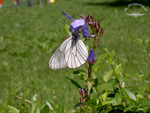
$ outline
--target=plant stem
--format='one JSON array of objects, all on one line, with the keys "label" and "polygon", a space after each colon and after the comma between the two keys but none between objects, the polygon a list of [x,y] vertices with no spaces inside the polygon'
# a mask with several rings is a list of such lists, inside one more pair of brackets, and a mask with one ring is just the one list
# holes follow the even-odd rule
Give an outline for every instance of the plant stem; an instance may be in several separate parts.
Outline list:
[{"label": "plant stem", "polygon": [[[116,80],[120,90],[121,90],[121,91],[123,95],[121,84],[120,86],[120,82],[117,75],[115,74]],[[110,61],[108,62],[110,63],[112,70],[113,68],[114,74],[115,72],[115,70],[113,66],[110,62]]]},{"label": "plant stem", "polygon": [[96,45],[96,37],[94,37],[94,43],[93,50],[95,53]]},{"label": "plant stem", "polygon": [[[88,99],[89,101],[88,92],[88,87],[87,87],[86,100],[86,107],[84,112],[87,113],[88,109]],[[91,76],[92,69],[92,65],[89,64],[88,73],[88,80],[90,80]],[[95,51],[96,47],[96,37],[92,37],[94,38],[94,42],[93,51]],[[94,30],[93,33],[94,35]]]},{"label": "plant stem", "polygon": [[101,104],[102,102],[102,100],[96,88],[94,86],[93,89],[97,96],[100,102]]},{"label": "plant stem", "polygon": [[89,65],[88,72],[88,77],[90,80],[91,75],[92,65]]},{"label": "plant stem", "polygon": [[134,113],[137,109],[142,100],[139,100],[134,109],[133,111]]},{"label": "plant stem", "polygon": [[88,95],[88,89],[87,87],[86,98],[86,106],[84,110],[84,113],[87,113],[88,109],[88,98],[89,100]]},{"label": "plant stem", "polygon": [[[123,96],[124,94],[122,90],[122,86],[121,88],[120,82],[117,75],[115,73],[116,80],[120,90],[122,94]],[[111,62],[109,61],[111,60],[108,60],[110,65],[111,65],[111,69],[112,67],[114,74],[115,72],[115,70]],[[125,100],[126,105],[127,105],[127,101]],[[110,53],[109,54],[110,56]]]},{"label": "plant stem", "polygon": [[17,98],[25,101],[31,104],[32,102],[29,100],[23,98],[19,96],[14,96]]},{"label": "plant stem", "polygon": [[[87,113],[88,110],[88,101],[86,102],[86,113]],[[88,99],[87,99],[88,100]]]}]

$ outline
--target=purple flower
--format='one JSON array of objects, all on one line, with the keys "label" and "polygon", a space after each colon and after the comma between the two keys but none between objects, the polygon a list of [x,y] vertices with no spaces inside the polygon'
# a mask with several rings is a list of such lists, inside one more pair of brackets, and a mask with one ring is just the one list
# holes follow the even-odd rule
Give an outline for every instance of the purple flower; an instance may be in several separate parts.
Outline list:
[{"label": "purple flower", "polygon": [[82,28],[82,33],[85,38],[88,37],[93,37],[96,35],[90,35],[88,29],[87,23],[86,23],[85,19],[81,18],[82,19],[75,19],[68,15],[63,11],[62,11],[64,15],[68,17],[69,19],[73,20],[73,21],[70,26],[69,30],[71,31],[72,28],[74,31],[80,31],[78,30]]},{"label": "purple flower", "polygon": [[88,58],[88,62],[90,65],[94,63],[95,59],[95,54],[93,50],[91,48]]}]

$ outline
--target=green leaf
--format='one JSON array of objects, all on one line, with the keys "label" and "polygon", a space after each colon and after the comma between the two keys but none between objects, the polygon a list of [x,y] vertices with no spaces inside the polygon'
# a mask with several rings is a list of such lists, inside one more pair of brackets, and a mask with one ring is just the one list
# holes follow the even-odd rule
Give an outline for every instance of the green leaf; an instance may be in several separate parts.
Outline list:
[{"label": "green leaf", "polygon": [[[86,45],[88,51],[89,51],[89,47],[90,46]],[[83,38],[82,37],[82,39],[83,39]],[[84,42],[84,41],[83,40],[83,42]]]},{"label": "green leaf", "polygon": [[64,113],[65,111],[64,112],[65,107],[64,109],[65,101],[59,106],[58,111],[57,113]]},{"label": "green leaf", "polygon": [[131,91],[126,88],[122,88],[123,93],[125,96],[130,98],[136,101],[136,97],[135,96]]},{"label": "green leaf", "polygon": [[112,86],[110,83],[105,83],[98,85],[97,88],[103,90],[113,91],[113,87]]},{"label": "green leaf", "polygon": [[135,100],[131,98],[126,96],[122,96],[122,98],[126,99],[131,103],[135,105],[137,104]]},{"label": "green leaf", "polygon": [[70,75],[74,75],[83,74],[87,74],[87,72],[83,70],[77,70],[73,71],[74,72]]},{"label": "green leaf", "polygon": [[88,105],[93,104],[91,103],[96,103],[97,101],[97,99],[92,99],[88,100]]},{"label": "green leaf", "polygon": [[145,85],[141,90],[139,93],[140,95],[144,95],[144,93],[146,89],[147,86]]},{"label": "green leaf", "polygon": [[101,55],[96,58],[97,60],[95,64],[93,65],[92,70],[99,66],[100,62],[106,57],[107,53],[105,53]]},{"label": "green leaf", "polygon": [[75,108],[82,105],[82,103],[78,103],[73,107]]},{"label": "green leaf", "polygon": [[[92,79],[96,79],[97,78],[97,74],[98,73],[95,72],[91,73],[91,75]],[[86,76],[85,81],[87,78]]]},{"label": "green leaf", "polygon": [[34,104],[32,104],[32,108],[31,113],[36,113],[39,103],[39,101],[38,101]]},{"label": "green leaf", "polygon": [[46,99],[46,103],[49,107],[49,109],[56,112],[57,105],[51,100],[50,99]]},{"label": "green leaf", "polygon": [[150,109],[149,107],[145,113],[150,113]]},{"label": "green leaf", "polygon": [[98,78],[94,79],[94,85],[92,86],[97,87],[98,83],[98,79],[96,79]]},{"label": "green leaf", "polygon": [[111,99],[110,101],[106,101],[102,102],[102,106],[106,105],[107,104],[111,104],[112,103]]},{"label": "green leaf", "polygon": [[72,107],[68,109],[65,113],[75,113],[74,108],[75,107]]},{"label": "green leaf", "polygon": [[82,88],[81,87],[77,82],[70,78],[69,78],[66,76],[67,79],[74,85],[78,88]]},{"label": "green leaf", "polygon": [[149,47],[150,45],[150,40],[147,39],[146,42]]},{"label": "green leaf", "polygon": [[100,70],[105,66],[106,66],[106,62],[105,64],[103,64],[95,68],[95,71],[99,71]]},{"label": "green leaf", "polygon": [[110,51],[106,48],[102,48],[107,52],[108,52]]},{"label": "green leaf", "polygon": [[110,57],[108,56],[106,61],[109,65],[110,64],[114,65],[114,60]]},{"label": "green leaf", "polygon": [[47,105],[43,106],[43,107],[40,111],[40,113],[49,113],[50,111],[49,107],[50,106]]},{"label": "green leaf", "polygon": [[87,85],[88,89],[88,96],[90,93],[91,89],[94,84],[94,80],[90,80],[92,81],[85,81],[84,83]]},{"label": "green leaf", "polygon": [[70,32],[69,31],[69,27],[66,23],[64,27],[64,28],[67,34],[68,36]]},{"label": "green leaf", "polygon": [[8,109],[13,113],[19,113],[19,110],[16,108],[12,106],[8,105]]},{"label": "green leaf", "polygon": [[136,36],[132,36],[129,38],[133,41],[135,37]]},{"label": "green leaf", "polygon": [[115,97],[116,102],[118,105],[122,103],[122,95],[118,93],[117,94],[116,92]]},{"label": "green leaf", "polygon": [[143,40],[139,38],[137,38],[137,42],[138,41],[141,43],[143,43]]},{"label": "green leaf", "polygon": [[38,99],[38,94],[35,94],[33,97],[33,101],[35,101],[35,103]]},{"label": "green leaf", "polygon": [[116,76],[117,75],[121,72],[122,64],[120,64],[116,66],[115,71]]},{"label": "green leaf", "polygon": [[76,70],[68,73],[72,76],[80,75],[79,76],[81,81],[82,79],[83,81],[87,79],[88,78],[84,75],[88,75],[88,72],[87,72],[83,70]]},{"label": "green leaf", "polygon": [[29,88],[25,93],[23,97],[26,98],[29,93]]},{"label": "green leaf", "polygon": [[26,108],[24,107],[23,106],[19,112],[20,113],[25,113]]},{"label": "green leaf", "polygon": [[142,99],[144,98],[143,95],[138,94],[136,95],[137,101],[137,102]]},{"label": "green leaf", "polygon": [[115,98],[114,97],[111,101],[111,103],[113,106],[117,106],[118,104]]},{"label": "green leaf", "polygon": [[115,50],[113,49],[111,52],[110,57],[113,58],[114,58],[115,54]]},{"label": "green leaf", "polygon": [[141,106],[146,107],[146,106],[150,107],[150,100],[144,100],[143,102],[142,100]]},{"label": "green leaf", "polygon": [[110,70],[105,74],[103,78],[105,82],[108,82],[111,77],[113,73],[113,70],[112,69]]},{"label": "green leaf", "polygon": [[104,94],[102,96],[102,100],[105,101],[106,101],[107,97],[107,89]]}]

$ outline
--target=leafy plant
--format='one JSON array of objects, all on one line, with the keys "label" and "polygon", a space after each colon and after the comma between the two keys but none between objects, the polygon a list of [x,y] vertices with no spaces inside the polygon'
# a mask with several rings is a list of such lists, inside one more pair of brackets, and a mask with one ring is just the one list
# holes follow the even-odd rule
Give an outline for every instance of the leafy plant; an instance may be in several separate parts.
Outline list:
[{"label": "leafy plant", "polygon": [[[37,94],[33,96],[33,98],[31,101],[27,99],[26,99],[29,92],[29,90],[27,90],[23,96],[17,96],[14,92],[15,98],[19,99],[24,101],[21,103],[28,102],[26,103],[21,105],[20,110],[15,107],[8,105],[5,109],[4,107],[3,112],[7,111],[11,111],[13,113],[22,113],[26,112],[37,113],[47,113],[51,112],[56,113],[85,112],[83,113],[94,112],[98,112],[105,113],[103,112],[113,113],[117,112],[122,113],[137,112],[146,112],[148,113],[150,110],[150,99],[149,101],[150,95],[149,96],[150,91],[149,88],[150,83],[147,81],[144,86],[138,87],[140,86],[129,86],[127,80],[128,76],[121,72],[124,66],[121,63],[117,62],[116,64],[116,59],[115,50],[110,51],[106,48],[104,48],[104,53],[100,55],[95,55],[96,51],[98,47],[101,36],[103,36],[104,30],[103,28],[100,28],[100,20],[97,21],[93,15],[89,15],[87,16],[89,20],[86,20],[86,21],[91,29],[92,33],[92,35],[96,35],[93,37],[89,38],[89,40],[93,40],[93,47],[90,51],[86,66],[87,67],[85,70],[79,69],[81,70],[75,70],[69,75],[74,75],[80,79],[80,83],[71,77],[67,76],[66,77],[67,80],[72,84],[76,86],[77,90],[81,96],[81,97],[78,102],[72,107],[71,108],[65,107],[65,101],[62,102],[62,104],[58,105],[53,101],[50,99],[45,99],[43,103],[42,103]],[[49,48],[44,44],[46,43],[39,43],[39,49],[40,47],[42,51],[43,50]],[[110,69],[106,70],[104,75],[101,74],[101,70],[106,66],[110,67],[108,68]],[[28,104],[30,104],[31,110],[31,111],[28,110],[27,105]],[[139,39],[136,40],[140,42],[140,43],[144,43],[144,41]],[[6,68],[8,66],[7,62],[3,62]],[[69,27],[65,25],[65,30],[68,32],[66,29]],[[146,43],[149,47],[149,41],[146,41]],[[20,53],[15,53],[15,52],[12,54],[22,54]]]}]

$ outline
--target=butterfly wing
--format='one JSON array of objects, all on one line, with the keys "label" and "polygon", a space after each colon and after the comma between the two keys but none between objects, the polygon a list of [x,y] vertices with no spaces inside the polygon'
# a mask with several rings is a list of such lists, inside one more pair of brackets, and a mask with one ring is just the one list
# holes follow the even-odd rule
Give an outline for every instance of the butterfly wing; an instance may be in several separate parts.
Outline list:
[{"label": "butterfly wing", "polygon": [[137,16],[142,16],[146,14],[144,14],[137,14]]},{"label": "butterfly wing", "polygon": [[134,14],[128,14],[126,15],[133,16],[134,16]]},{"label": "butterfly wing", "polygon": [[49,63],[49,67],[54,70],[63,69],[61,68],[66,68],[67,66],[66,62],[65,61],[65,53],[64,52],[66,48],[67,44],[71,39],[71,36],[69,36],[66,38],[65,39],[58,47],[55,51],[51,58],[50,57]]},{"label": "butterfly wing", "polygon": [[49,67],[54,70],[62,69],[63,68],[68,67],[72,69],[79,67],[85,63],[88,57],[88,51],[86,47],[83,42],[82,43],[81,37],[74,37],[71,33],[70,36],[67,37],[58,47],[50,59],[49,63]]},{"label": "butterfly wing", "polygon": [[72,39],[68,41],[65,51],[65,62],[66,62],[68,67],[72,69],[79,67],[85,63],[88,57],[88,51],[86,47],[82,41],[80,37],[76,37],[74,38],[70,38]]}]

